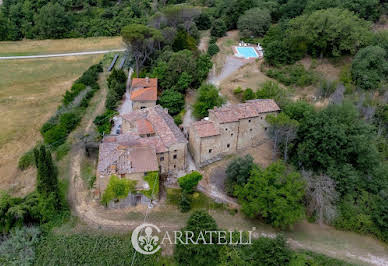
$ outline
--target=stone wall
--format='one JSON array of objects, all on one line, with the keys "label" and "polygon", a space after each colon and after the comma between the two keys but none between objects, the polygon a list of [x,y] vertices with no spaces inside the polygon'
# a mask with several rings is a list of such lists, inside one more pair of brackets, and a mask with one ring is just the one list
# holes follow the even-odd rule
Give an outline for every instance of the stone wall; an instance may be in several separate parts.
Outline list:
[{"label": "stone wall", "polygon": [[[200,167],[221,159],[224,155],[235,153],[239,150],[257,145],[259,143],[268,137],[267,130],[269,126],[265,119],[269,113],[263,114],[257,117],[242,119],[236,122],[220,123],[215,116],[210,113],[209,120],[214,121],[217,125],[220,131],[220,135],[208,137],[199,138],[191,127],[189,130],[189,147],[194,159],[195,163]],[[270,114],[275,114],[278,112],[273,112]]]},{"label": "stone wall", "polygon": [[183,170],[186,168],[186,161],[187,145],[183,143],[179,143],[181,144],[176,144],[171,146],[169,149],[169,164],[168,166],[169,172],[173,172]]},{"label": "stone wall", "polygon": [[125,208],[131,206],[135,206],[139,204],[148,205],[151,201],[149,198],[144,195],[140,193],[129,193],[127,197],[118,201],[113,201],[113,199],[110,203],[109,201],[108,208],[118,209],[119,208]]},{"label": "stone wall", "polygon": [[156,105],[156,101],[132,101],[132,109],[135,110],[142,109],[155,106]]}]

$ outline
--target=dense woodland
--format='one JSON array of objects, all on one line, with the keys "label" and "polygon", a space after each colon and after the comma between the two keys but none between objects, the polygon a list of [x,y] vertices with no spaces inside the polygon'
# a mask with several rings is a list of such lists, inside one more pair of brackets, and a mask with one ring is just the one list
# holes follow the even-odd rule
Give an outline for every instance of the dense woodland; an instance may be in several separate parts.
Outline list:
[{"label": "dense woodland", "polygon": [[[60,38],[121,35],[126,45],[136,77],[158,77],[160,92],[158,103],[167,108],[177,124],[181,124],[185,105],[184,97],[188,88],[197,90],[197,99],[193,107],[193,115],[199,119],[208,116],[208,110],[225,102],[215,86],[204,83],[212,66],[211,57],[218,53],[217,39],[224,36],[228,30],[239,29],[241,40],[261,43],[265,52],[261,71],[276,81],[267,81],[256,90],[248,88],[236,88],[235,93],[242,100],[273,98],[283,110],[278,116],[268,116],[269,131],[274,144],[273,155],[282,158],[265,169],[254,163],[252,157],[238,157],[231,160],[227,170],[226,192],[240,202],[242,213],[248,217],[262,221],[282,230],[289,229],[302,219],[374,236],[387,243],[388,236],[388,31],[374,31],[373,25],[387,12],[387,4],[381,0],[214,0],[182,1],[98,0],[24,1],[4,0],[0,10],[0,40]],[[38,169],[36,192],[21,198],[14,198],[5,193],[0,196],[0,229],[6,240],[0,244],[0,263],[51,264],[50,255],[53,251],[57,256],[56,264],[81,264],[90,263],[85,255],[91,252],[108,264],[113,259],[106,250],[111,245],[125,246],[128,240],[124,237],[97,237],[86,235],[67,236],[54,234],[50,229],[68,220],[70,216],[64,195],[67,187],[57,179],[58,174],[50,153],[61,151],[68,135],[78,124],[90,98],[98,88],[96,81],[102,65],[96,65],[87,70],[65,95],[58,111],[41,129],[44,143],[25,155],[18,165],[23,169],[33,165]],[[337,265],[341,263],[318,255],[291,251],[283,237],[273,239],[258,239],[252,247],[223,248],[206,245],[190,246],[176,246],[173,260],[180,265],[254,265],[258,261],[264,265],[311,265],[328,264]],[[94,120],[99,138],[111,130],[113,116],[125,90],[126,72],[114,70],[108,78],[108,93],[105,103],[105,112]],[[347,60],[351,62],[342,68],[339,80],[328,82],[298,62],[307,56],[313,60],[328,59],[334,62]],[[195,188],[202,176],[195,171],[180,180],[181,191],[179,207],[182,212],[190,212]],[[305,100],[293,101],[289,91],[308,86],[319,87],[319,97],[328,99],[329,105],[318,108]],[[218,228],[213,218],[202,212],[194,212],[185,227],[201,231]],[[211,30],[208,53],[202,53],[197,50],[201,30]],[[146,264],[171,262],[158,256],[151,258],[138,258]],[[75,257],[61,258],[61,251],[70,247]],[[23,249],[18,248],[21,242],[26,243]],[[35,225],[29,229],[23,225]]]}]

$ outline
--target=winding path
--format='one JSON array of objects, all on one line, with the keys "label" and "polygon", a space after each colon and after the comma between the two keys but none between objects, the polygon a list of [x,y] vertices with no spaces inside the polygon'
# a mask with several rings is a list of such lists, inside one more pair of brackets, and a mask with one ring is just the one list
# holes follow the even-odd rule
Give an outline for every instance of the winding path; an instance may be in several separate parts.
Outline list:
[{"label": "winding path", "polygon": [[95,51],[77,52],[67,53],[51,54],[39,55],[19,56],[10,56],[0,57],[0,60],[22,59],[30,59],[45,58],[58,57],[77,56],[88,55],[103,54],[113,52],[121,52],[126,50],[124,49],[115,49],[111,50],[103,50]]}]

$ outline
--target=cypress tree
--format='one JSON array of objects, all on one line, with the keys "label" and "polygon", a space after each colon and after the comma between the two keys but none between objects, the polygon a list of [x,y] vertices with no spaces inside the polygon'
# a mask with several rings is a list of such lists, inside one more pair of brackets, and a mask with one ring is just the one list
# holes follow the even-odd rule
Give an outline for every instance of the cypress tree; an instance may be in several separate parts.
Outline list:
[{"label": "cypress tree", "polygon": [[34,149],[35,161],[37,169],[37,190],[39,194],[46,196],[51,193],[54,193],[57,198],[58,196],[58,187],[57,172],[53,163],[51,154],[44,145],[41,145],[39,149],[37,148]]}]

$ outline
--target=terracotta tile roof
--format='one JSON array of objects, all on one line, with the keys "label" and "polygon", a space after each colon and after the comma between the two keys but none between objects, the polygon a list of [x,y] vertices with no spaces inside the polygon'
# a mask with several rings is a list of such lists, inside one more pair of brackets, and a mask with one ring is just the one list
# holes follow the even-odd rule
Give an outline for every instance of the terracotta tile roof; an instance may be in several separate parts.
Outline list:
[{"label": "terracotta tile roof", "polygon": [[159,171],[158,170],[158,162],[156,157],[156,153],[154,148],[150,146],[135,146],[130,148],[130,159],[132,163],[132,167],[136,173],[141,172]]},{"label": "terracotta tile roof", "polygon": [[255,99],[257,100],[252,100],[245,102],[247,103],[232,105],[224,106],[220,108],[216,107],[208,112],[213,113],[220,123],[236,122],[241,119],[259,116],[260,114],[270,112],[280,111],[280,109],[274,100],[270,99]]},{"label": "terracotta tile roof", "polygon": [[158,79],[156,78],[148,78],[148,82],[147,83],[147,78],[133,78],[132,81],[131,87],[134,88],[140,88],[153,87],[157,88]]},{"label": "terracotta tile roof", "polygon": [[156,101],[157,99],[157,79],[155,78],[145,79],[147,78],[134,78],[132,81],[132,87],[130,99],[136,101]]},{"label": "terracotta tile roof", "polygon": [[220,134],[219,130],[216,126],[214,122],[205,120],[201,120],[193,123],[193,127],[198,136],[202,138],[203,137],[215,136]]},{"label": "terracotta tile roof", "polygon": [[155,148],[151,146],[147,146],[137,145],[134,146],[116,142],[115,143],[109,142],[104,142],[100,144],[99,155],[99,159],[97,169],[99,173],[104,175],[119,174],[124,174],[139,173],[153,171],[158,171],[158,164],[156,156]]},{"label": "terracotta tile roof", "polygon": [[150,122],[156,135],[167,149],[172,145],[178,143],[187,143],[187,141],[180,129],[177,127],[172,118],[165,109],[158,105],[151,107],[130,112],[129,114],[122,115],[122,118],[137,127],[137,121],[145,119]]},{"label": "terracotta tile roof", "polygon": [[151,134],[155,133],[155,132],[151,123],[146,119],[140,119],[135,122],[136,124],[137,133],[140,135]]}]

